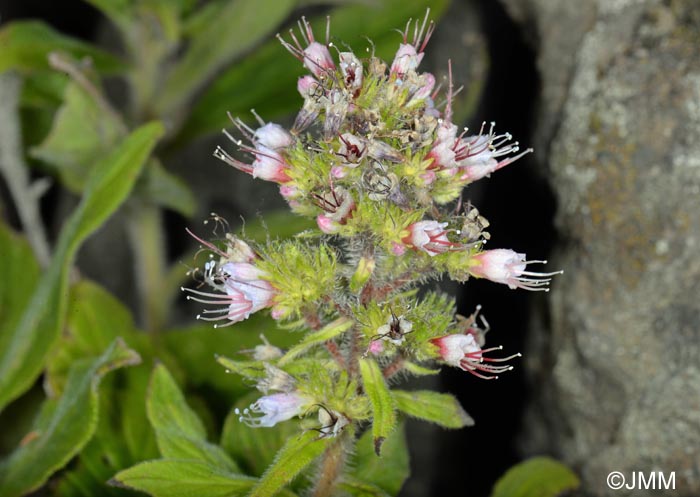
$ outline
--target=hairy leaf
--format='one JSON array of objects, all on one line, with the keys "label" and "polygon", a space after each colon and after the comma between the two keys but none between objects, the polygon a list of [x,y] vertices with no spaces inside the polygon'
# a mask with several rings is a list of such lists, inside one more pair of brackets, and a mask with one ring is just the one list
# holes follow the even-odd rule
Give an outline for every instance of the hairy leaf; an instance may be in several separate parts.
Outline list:
[{"label": "hairy leaf", "polygon": [[406,443],[404,427],[402,422],[388,437],[382,447],[382,455],[378,458],[374,449],[374,440],[371,431],[364,433],[357,443],[355,453],[351,461],[349,474],[351,478],[347,480],[355,489],[354,495],[362,495],[357,493],[364,487],[358,487],[358,482],[368,486],[367,491],[374,487],[380,489],[390,495],[397,495],[410,473],[408,449]]},{"label": "hairy leaf", "polygon": [[64,393],[59,400],[49,400],[44,404],[31,433],[27,435],[19,448],[6,460],[0,466],[0,495],[11,497],[22,495],[39,487],[53,472],[62,467],[85,445],[92,436],[96,428],[98,416],[98,386],[103,376],[116,368],[136,364],[141,360],[138,354],[125,346],[122,340],[116,340],[99,358],[91,362],[82,361],[74,365],[69,375]]},{"label": "hairy leaf", "polygon": [[370,400],[373,412],[372,433],[374,440],[374,449],[377,455],[379,455],[383,443],[396,426],[397,420],[392,397],[381,370],[376,362],[371,359],[360,359],[359,364],[365,392]]},{"label": "hairy leaf", "polygon": [[159,122],[143,126],[132,133],[109,155],[96,166],[87,183],[82,201],[63,227],[50,267],[42,277],[16,326],[4,331],[0,341],[3,346],[0,352],[0,409],[29,388],[39,375],[46,356],[56,338],[65,318],[67,299],[68,273],[75,254],[82,242],[100,226],[115,211],[128,195],[143,165],[163,130]]},{"label": "hairy leaf", "polygon": [[279,364],[281,366],[287,363],[313,346],[321,344],[338,336],[348,330],[354,323],[352,320],[342,317],[325,326],[321,329],[307,334],[298,344],[293,347],[280,359]]},{"label": "hairy leaf", "polygon": [[161,459],[162,460],[147,461],[120,472],[110,481],[112,485],[134,489],[149,493],[152,497],[234,497],[246,495],[256,482],[256,479],[211,466],[204,461]]},{"label": "hairy leaf", "polygon": [[205,428],[198,416],[187,404],[181,391],[167,369],[161,363],[154,368],[150,384],[147,405],[148,418],[156,433],[156,437],[159,449],[163,458],[197,460],[207,463],[211,467],[233,472],[240,471],[236,465],[220,447],[207,442]]},{"label": "hairy leaf", "polygon": [[261,478],[259,482],[253,489],[248,497],[271,497],[277,494],[284,486],[290,482],[319,456],[323,453],[326,448],[334,439],[327,437],[320,438],[316,432],[308,431],[297,436],[289,438],[287,442],[277,454],[274,462]]},{"label": "hairy leaf", "polygon": [[446,428],[452,428],[456,429],[474,425],[474,420],[467,414],[453,395],[445,393],[440,393],[427,390],[413,391],[392,390],[392,392],[396,405],[399,410],[412,417],[435,423]]},{"label": "hairy leaf", "polygon": [[579,478],[565,465],[549,457],[534,457],[518,464],[509,469],[495,484],[491,497],[553,497],[560,496],[565,492],[575,490],[580,484]]}]

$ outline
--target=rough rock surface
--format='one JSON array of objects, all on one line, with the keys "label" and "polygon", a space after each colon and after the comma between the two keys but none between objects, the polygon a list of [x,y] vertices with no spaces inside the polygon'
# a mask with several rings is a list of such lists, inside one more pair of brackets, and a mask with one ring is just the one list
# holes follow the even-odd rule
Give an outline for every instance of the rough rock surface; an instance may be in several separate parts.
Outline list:
[{"label": "rough rock surface", "polygon": [[552,450],[581,473],[586,495],[628,495],[608,488],[605,477],[612,471],[620,471],[630,479],[633,471],[675,473],[675,490],[634,491],[634,495],[700,495],[700,237],[700,3],[695,0],[503,0],[512,15],[521,22],[537,48],[542,91],[536,135],[540,163],[546,168],[559,203],[557,221],[562,238],[552,264],[566,269],[549,296],[550,315],[542,319],[531,345],[529,366],[538,396],[530,411],[525,451]]}]

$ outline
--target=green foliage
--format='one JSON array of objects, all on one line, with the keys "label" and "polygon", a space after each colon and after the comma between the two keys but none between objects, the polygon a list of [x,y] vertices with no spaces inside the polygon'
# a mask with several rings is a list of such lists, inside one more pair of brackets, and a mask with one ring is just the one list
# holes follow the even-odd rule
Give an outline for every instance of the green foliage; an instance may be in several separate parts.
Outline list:
[{"label": "green foliage", "polygon": [[378,456],[381,450],[381,446],[389,435],[396,427],[397,421],[394,402],[381,370],[376,362],[370,359],[360,359],[359,364],[360,372],[362,377],[364,389],[371,403],[373,419],[372,420],[372,433],[374,444],[374,450]]},{"label": "green foliage", "polygon": [[239,472],[238,468],[220,447],[206,441],[206,431],[200,419],[188,405],[173,378],[163,365],[159,364],[154,369],[150,383],[147,401],[148,419],[155,430],[158,447],[162,456],[167,459],[180,460],[195,460],[205,462],[216,468],[220,468],[232,472]]},{"label": "green foliage", "polygon": [[405,431],[403,423],[399,423],[386,439],[383,444],[381,454],[376,456],[374,438],[371,431],[365,432],[359,439],[357,443],[355,453],[349,465],[350,469],[347,475],[342,478],[353,495],[363,495],[356,490],[362,490],[372,495],[397,495],[410,473],[409,460],[405,437]]},{"label": "green foliage", "polygon": [[41,370],[44,359],[55,340],[65,316],[68,272],[74,256],[81,243],[105,221],[125,199],[132,187],[141,168],[163,130],[160,124],[154,123],[142,127],[134,132],[96,166],[86,185],[83,199],[62,230],[51,266],[41,278],[16,327],[2,336],[2,350],[0,358],[0,409],[31,386]]},{"label": "green foliage", "polygon": [[85,57],[89,58],[97,69],[104,73],[113,73],[121,71],[126,67],[116,57],[80,40],[61,34],[42,22],[34,21],[16,21],[7,25],[0,30],[0,73],[10,69],[26,73],[49,70],[48,54],[52,52],[61,52],[69,54],[77,59]]},{"label": "green foliage", "polygon": [[47,401],[36,420],[32,432],[26,436],[22,445],[6,460],[0,464],[0,494],[8,497],[19,496],[37,488],[55,471],[68,462],[87,442],[95,431],[98,414],[98,388],[101,378],[110,371],[125,366],[136,364],[140,361],[140,357],[120,340],[116,340],[99,358],[91,362],[78,362],[71,369],[64,392],[60,399]]},{"label": "green foliage", "polygon": [[248,497],[272,497],[309,465],[333,442],[338,442],[330,437],[319,437],[318,432],[309,431],[289,438],[283,447],[278,452],[273,463],[263,475]]},{"label": "green foliage", "polygon": [[430,391],[405,391],[393,389],[392,394],[398,410],[412,417],[435,423],[446,428],[456,429],[474,425],[474,421],[463,409],[456,398],[452,395]]},{"label": "green foliage", "polygon": [[116,486],[143,491],[155,497],[235,497],[245,495],[255,483],[256,479],[214,467],[202,461],[194,460],[182,460],[160,459],[162,460],[147,461],[118,473],[110,483]]},{"label": "green foliage", "polygon": [[518,464],[509,469],[497,482],[490,497],[556,497],[577,489],[580,484],[578,477],[565,465],[549,457],[534,457]]},{"label": "green foliage", "polygon": [[349,329],[353,326],[354,322],[349,319],[341,317],[315,332],[307,334],[298,344],[293,347],[280,359],[279,364],[281,366],[288,363],[301,354],[307,351],[310,347],[324,343],[335,338]]}]

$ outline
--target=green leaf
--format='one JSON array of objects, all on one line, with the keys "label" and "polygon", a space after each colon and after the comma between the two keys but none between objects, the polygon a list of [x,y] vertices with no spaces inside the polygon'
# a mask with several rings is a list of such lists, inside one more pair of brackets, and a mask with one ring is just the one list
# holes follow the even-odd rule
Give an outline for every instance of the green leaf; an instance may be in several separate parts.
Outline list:
[{"label": "green leaf", "polygon": [[26,442],[17,449],[0,467],[0,494],[6,497],[12,497],[22,495],[41,486],[52,473],[66,464],[88,441],[94,433],[98,417],[98,386],[103,376],[114,369],[139,363],[140,358],[136,352],[127,348],[121,340],[116,340],[99,358],[91,362],[80,362],[75,364],[70,373],[64,394],[60,399],[47,401],[38,417],[31,434],[25,438]]},{"label": "green leaf", "polygon": [[132,315],[124,305],[98,285],[88,280],[82,280],[70,289],[70,297],[66,317],[66,324],[60,343],[47,360],[44,386],[55,395],[61,394],[69,371],[73,363],[79,360],[100,355],[117,337],[121,337],[132,348],[143,354],[144,335],[135,335],[135,326]]},{"label": "green leaf", "polygon": [[374,450],[379,456],[382,444],[396,426],[397,420],[392,397],[381,370],[376,362],[371,359],[360,359],[359,364],[365,392],[369,398],[373,410],[372,433],[374,440]]},{"label": "green leaf", "polygon": [[198,36],[192,39],[187,51],[166,80],[166,84],[156,105],[162,115],[167,115],[179,108],[189,100],[196,91],[227,63],[249,50],[276,30],[279,25],[291,12],[295,4],[295,0],[230,0],[221,4],[216,17],[212,16],[206,30],[200,32]]},{"label": "green leaf", "polygon": [[219,468],[223,470],[235,472],[240,471],[236,465],[220,447],[207,442],[205,428],[198,416],[187,404],[177,384],[163,364],[158,364],[154,369],[151,379],[147,401],[147,409],[149,421],[155,430],[159,449],[163,458],[196,460],[204,462],[213,468]]},{"label": "green leaf", "polygon": [[56,113],[51,131],[42,143],[31,150],[32,157],[39,159],[55,167],[63,184],[73,192],[82,192],[90,170],[104,153],[112,148],[124,135],[123,124],[100,108],[92,97],[81,86],[71,82],[66,87],[63,104]]},{"label": "green leaf", "polygon": [[25,73],[40,70],[49,70],[48,59],[48,53],[56,51],[66,52],[76,59],[88,57],[100,73],[111,74],[124,70],[124,64],[111,54],[105,52],[90,44],[60,33],[42,22],[36,21],[15,21],[6,25],[0,31],[0,72],[12,69]]},{"label": "green leaf", "polygon": [[409,361],[405,361],[403,365],[403,369],[412,374],[418,376],[435,375],[440,373],[440,369],[428,368],[415,363]]},{"label": "green leaf", "polygon": [[[246,116],[253,107],[265,120],[277,119],[299,110],[303,102],[296,89],[297,80],[304,72],[301,63],[280,46],[278,40],[270,40],[250,55],[220,74],[197,101],[179,136],[182,141],[204,133],[211,133],[230,125],[225,111],[229,111],[234,115]],[[386,0],[368,5],[347,5],[330,10],[332,38],[342,47],[345,43],[356,47],[356,54],[364,53],[366,47],[370,46],[367,37],[374,41],[377,55],[390,62],[402,38],[395,29],[403,29],[409,18],[423,18],[427,7],[431,7],[431,18],[437,20],[446,9],[450,0],[419,0],[408,2],[401,0]],[[326,14],[312,20],[314,31],[322,41],[325,30]],[[286,33],[289,29],[281,29],[280,33]]]},{"label": "green leaf", "polygon": [[330,443],[337,441],[330,437],[320,438],[315,431],[308,431],[295,437],[291,437],[277,455],[274,462],[247,497],[271,497],[278,493],[284,486],[290,482],[304,469],[323,453]]},{"label": "green leaf", "polygon": [[391,497],[391,495],[375,485],[363,482],[355,478],[345,477],[339,486],[342,489],[346,492],[355,497]]},{"label": "green leaf", "polygon": [[0,351],[6,348],[13,329],[18,325],[36,287],[40,276],[40,268],[26,239],[16,234],[2,223],[0,223],[0,271],[0,295]]},{"label": "green leaf", "polygon": [[293,421],[279,423],[273,427],[261,429],[251,428],[239,420],[240,414],[236,414],[235,408],[243,410],[260,397],[259,392],[253,392],[239,400],[226,418],[221,437],[221,446],[239,463],[246,473],[256,476],[262,475],[264,471],[273,461],[276,454],[282,447],[286,441],[299,433],[299,424]]},{"label": "green leaf", "polygon": [[158,160],[152,160],[147,166],[145,172],[139,180],[135,188],[135,193],[159,205],[177,212],[186,217],[191,217],[194,213],[197,206],[197,202],[189,186],[180,178],[163,167],[163,166]]},{"label": "green leaf", "polygon": [[202,461],[162,459],[144,462],[118,473],[109,483],[113,485],[146,492],[155,497],[232,497],[246,495],[256,482],[254,478],[232,473],[222,469],[213,467]]},{"label": "green leaf", "polygon": [[29,388],[34,383],[42,368],[46,356],[56,338],[65,318],[67,299],[68,273],[77,250],[85,239],[91,234],[115,211],[128,195],[140,171],[156,142],[163,132],[163,127],[158,122],[143,126],[132,133],[108,156],[95,167],[87,182],[82,200],[62,229],[50,268],[42,277],[16,326],[11,330],[5,330],[0,339],[0,409]]},{"label": "green leaf", "polygon": [[518,464],[509,469],[495,484],[491,497],[555,497],[579,487],[580,483],[579,479],[573,471],[561,463],[549,457],[534,457]]},{"label": "green leaf", "polygon": [[[357,442],[355,453],[351,461],[349,474],[352,478],[347,479],[351,486],[355,487],[356,491],[352,491],[353,495],[365,495],[359,492],[363,486],[358,487],[359,482],[370,485],[365,489],[366,493],[373,487],[379,488],[390,495],[397,495],[410,473],[408,448],[406,444],[404,427],[401,422],[397,427],[387,438],[382,447],[381,456],[377,457],[374,448],[374,440],[371,431],[365,432]],[[366,495],[375,495],[369,492]]]},{"label": "green leaf", "polygon": [[347,318],[341,317],[330,323],[321,329],[317,331],[307,334],[298,344],[293,347],[280,359],[279,363],[280,367],[289,362],[299,355],[303,353],[308,349],[313,346],[321,344],[333,339],[351,328],[355,322]]},{"label": "green leaf", "polygon": [[399,410],[412,417],[435,423],[446,428],[456,429],[474,425],[474,420],[467,414],[453,395],[444,393],[440,393],[427,390],[413,391],[392,390],[394,400]]}]

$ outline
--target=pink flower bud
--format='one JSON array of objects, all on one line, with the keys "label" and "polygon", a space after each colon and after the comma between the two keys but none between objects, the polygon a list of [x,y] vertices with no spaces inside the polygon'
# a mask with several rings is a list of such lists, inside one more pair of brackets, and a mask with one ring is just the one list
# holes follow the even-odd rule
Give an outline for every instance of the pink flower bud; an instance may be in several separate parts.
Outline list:
[{"label": "pink flower bud", "polygon": [[254,136],[256,144],[258,144],[275,151],[287,148],[294,143],[294,137],[280,125],[273,123],[268,123],[254,131]]},{"label": "pink flower bud", "polygon": [[432,257],[438,254],[443,253],[454,248],[457,244],[449,240],[447,236],[448,230],[446,231],[447,223],[441,223],[431,220],[426,221],[421,221],[413,224],[408,227],[409,235],[403,238],[402,241],[418,250],[423,251]]}]

